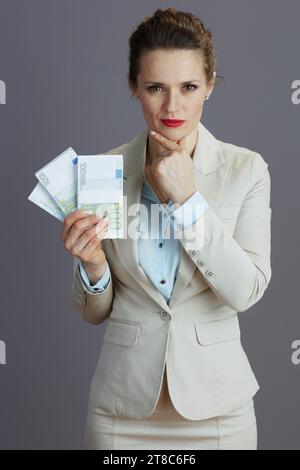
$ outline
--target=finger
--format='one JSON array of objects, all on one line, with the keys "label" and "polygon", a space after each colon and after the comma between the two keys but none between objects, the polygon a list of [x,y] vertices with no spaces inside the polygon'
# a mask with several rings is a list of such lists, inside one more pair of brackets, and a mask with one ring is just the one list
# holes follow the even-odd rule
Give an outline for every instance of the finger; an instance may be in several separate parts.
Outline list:
[{"label": "finger", "polygon": [[78,218],[82,217],[82,218],[86,216],[79,210],[75,210],[75,211],[68,215],[64,218],[64,222],[62,228],[60,232],[60,239],[64,241],[67,237],[68,232],[71,226],[75,221]]},{"label": "finger", "polygon": [[87,244],[81,252],[80,255],[81,260],[84,261],[88,262],[88,260],[90,260],[93,254],[93,253],[98,246],[100,242],[100,241],[96,234]]},{"label": "finger", "polygon": [[160,134],[156,132],[154,133],[156,134],[152,134],[153,131],[150,132],[150,133],[156,141],[160,143],[161,145],[169,150],[173,150],[177,151],[181,149],[181,147],[175,142],[168,139]]},{"label": "finger", "polygon": [[82,211],[77,209],[69,214],[64,218],[64,221],[62,229],[60,235],[61,240],[65,241],[67,237],[68,232],[72,225],[75,221],[86,217],[86,214]]},{"label": "finger", "polygon": [[94,251],[102,240],[107,232],[108,228],[109,227],[105,227],[102,231],[102,235],[100,236],[98,232],[87,244],[83,249],[81,252],[80,256],[83,261],[88,261],[91,257]]},{"label": "finger", "polygon": [[80,237],[72,243],[74,245],[69,248],[70,251],[73,256],[78,256],[79,254],[89,242],[91,238],[95,237],[96,231],[96,229],[94,225],[93,227],[88,230],[84,231]]},{"label": "finger", "polygon": [[99,219],[96,214],[92,214],[76,221],[73,224],[69,230],[66,241],[65,247],[70,250],[70,246],[72,247],[77,240],[82,234],[85,231],[94,226],[100,221],[103,225],[105,224],[105,220],[103,218]]},{"label": "finger", "polygon": [[105,223],[98,223],[96,226],[96,234],[101,241],[106,233],[107,233],[109,226],[108,220],[107,220],[103,222]]},{"label": "finger", "polygon": [[73,256],[79,256],[84,249],[88,244],[95,236],[98,237],[98,241],[101,241],[101,235],[106,233],[106,227],[103,227],[99,230],[97,225],[91,228],[83,233],[74,244],[72,248],[70,250]]}]

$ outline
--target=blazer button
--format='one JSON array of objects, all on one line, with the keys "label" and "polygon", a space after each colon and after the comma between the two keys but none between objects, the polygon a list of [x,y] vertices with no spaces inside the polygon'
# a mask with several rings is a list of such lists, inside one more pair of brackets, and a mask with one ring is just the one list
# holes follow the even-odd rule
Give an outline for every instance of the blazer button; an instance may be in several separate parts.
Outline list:
[{"label": "blazer button", "polygon": [[168,312],[163,311],[160,315],[163,320],[170,320],[171,318],[170,314]]}]

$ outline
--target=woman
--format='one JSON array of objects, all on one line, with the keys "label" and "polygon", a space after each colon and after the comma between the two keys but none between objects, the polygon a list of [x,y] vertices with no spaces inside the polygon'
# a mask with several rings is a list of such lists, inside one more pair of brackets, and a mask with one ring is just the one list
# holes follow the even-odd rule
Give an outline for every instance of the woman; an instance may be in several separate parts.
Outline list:
[{"label": "woman", "polygon": [[[101,352],[91,385],[86,426],[86,449],[257,449],[257,429],[253,398],[259,387],[240,341],[240,331],[237,313],[248,309],[262,298],[271,278],[270,254],[271,240],[270,176],[267,163],[254,151],[217,140],[200,122],[204,103],[212,92],[216,77],[214,49],[211,34],[198,17],[171,8],[156,11],[152,17],[146,17],[130,36],[130,55],[129,86],[141,105],[148,128],[129,142],[111,150],[106,154],[122,154],[124,161],[124,198],[127,203],[123,221],[127,229],[122,239],[105,239],[108,221],[76,211],[65,218],[61,235],[65,247],[74,257],[74,277],[70,294],[73,305],[83,319],[93,324],[100,324],[108,319]],[[153,207],[158,208],[159,220],[151,213]],[[181,125],[176,125],[170,119],[182,120]],[[137,204],[140,210],[133,212]]]}]

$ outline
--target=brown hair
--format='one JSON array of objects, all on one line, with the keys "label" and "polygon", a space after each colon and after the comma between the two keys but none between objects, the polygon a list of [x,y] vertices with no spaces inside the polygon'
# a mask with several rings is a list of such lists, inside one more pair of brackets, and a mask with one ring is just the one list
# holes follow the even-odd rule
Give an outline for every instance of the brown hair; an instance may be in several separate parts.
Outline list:
[{"label": "brown hair", "polygon": [[[137,78],[140,71],[140,60],[143,54],[156,49],[195,49],[200,51],[204,59],[204,64],[206,80],[206,86],[211,82],[216,66],[215,48],[212,39],[212,33],[205,26],[201,19],[194,15],[188,12],[179,11],[175,8],[168,8],[164,10],[158,8],[152,16],[146,16],[140,24],[135,29],[129,38],[129,68],[128,79],[129,87],[131,91],[137,87]],[[216,79],[216,84],[218,78],[225,79],[217,74]]]}]

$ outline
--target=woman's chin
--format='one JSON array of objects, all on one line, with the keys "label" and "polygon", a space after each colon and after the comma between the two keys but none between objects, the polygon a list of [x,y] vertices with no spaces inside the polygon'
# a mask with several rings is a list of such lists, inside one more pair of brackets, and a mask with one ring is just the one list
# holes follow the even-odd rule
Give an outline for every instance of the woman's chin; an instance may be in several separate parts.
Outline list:
[{"label": "woman's chin", "polygon": [[182,129],[174,127],[168,127],[162,124],[160,127],[160,130],[156,131],[158,132],[162,135],[164,135],[171,140],[177,140],[183,137],[187,133],[182,130]]}]

